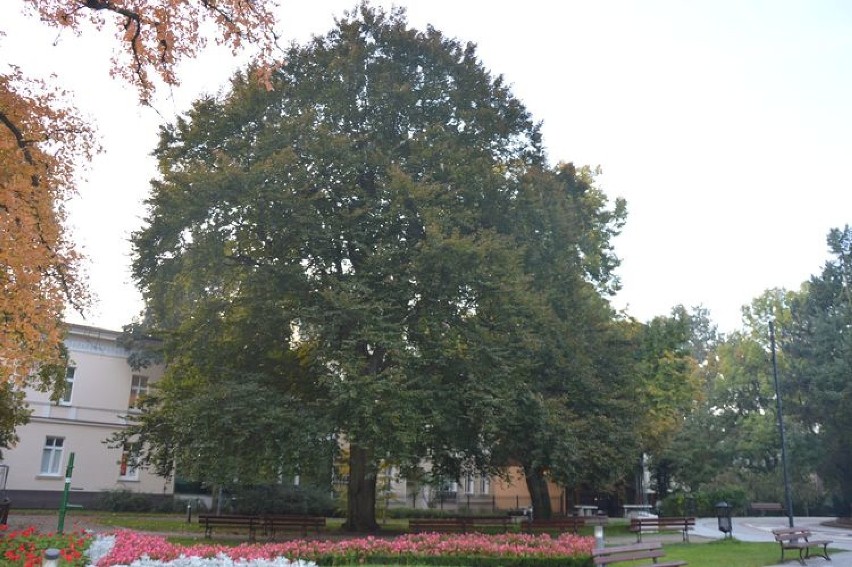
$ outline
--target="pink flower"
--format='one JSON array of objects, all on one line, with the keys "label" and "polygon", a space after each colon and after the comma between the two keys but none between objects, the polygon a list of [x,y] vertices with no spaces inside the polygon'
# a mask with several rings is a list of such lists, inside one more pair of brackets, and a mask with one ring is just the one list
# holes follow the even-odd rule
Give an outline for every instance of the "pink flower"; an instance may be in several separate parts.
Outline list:
[{"label": "pink flower", "polygon": [[479,534],[411,534],[389,539],[381,539],[370,536],[339,541],[301,540],[261,544],[244,544],[234,547],[204,544],[189,546],[172,545],[162,537],[127,531],[115,532],[115,544],[111,552],[100,560],[98,565],[128,564],[143,556],[162,561],[171,561],[182,556],[208,558],[224,555],[234,560],[270,560],[281,557],[294,561],[301,560],[313,561],[321,557],[334,556],[364,558],[371,555],[439,556],[470,555],[514,557],[561,557],[591,554],[595,539],[564,534],[554,539],[548,535],[510,534],[489,535]]}]

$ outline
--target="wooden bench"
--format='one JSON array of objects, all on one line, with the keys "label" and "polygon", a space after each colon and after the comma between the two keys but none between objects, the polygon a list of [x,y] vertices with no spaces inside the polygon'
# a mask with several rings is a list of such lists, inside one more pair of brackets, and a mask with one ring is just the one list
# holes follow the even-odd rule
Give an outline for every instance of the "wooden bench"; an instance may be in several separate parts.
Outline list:
[{"label": "wooden bench", "polygon": [[629,529],[637,534],[637,542],[641,542],[643,531],[651,531],[655,532],[668,530],[673,531],[677,530],[682,531],[683,541],[689,542],[689,531],[695,527],[695,517],[666,517],[650,518],[640,517],[638,518],[632,518]]},{"label": "wooden bench", "polygon": [[784,507],[780,503],[774,502],[753,502],[749,504],[749,509],[751,513],[759,512],[761,516],[765,516],[767,512],[776,512],[781,515],[784,511]]},{"label": "wooden bench", "polygon": [[524,520],[521,523],[521,531],[526,533],[557,532],[561,533],[569,531],[576,534],[579,528],[584,527],[587,519],[593,519],[579,516],[568,516],[559,518]]},{"label": "wooden bench", "polygon": [[326,517],[285,515],[262,516],[262,527],[265,535],[269,538],[274,538],[277,532],[298,532],[307,537],[309,531],[320,533],[326,526]]},{"label": "wooden bench", "polygon": [[463,533],[485,531],[507,531],[513,524],[512,518],[506,516],[501,516],[497,517],[462,517],[419,519],[409,519],[409,530],[416,533],[428,532],[451,533]]},{"label": "wooden bench", "polygon": [[781,545],[781,562],[784,563],[785,550],[798,550],[800,563],[805,566],[805,560],[811,557],[811,549],[819,550],[820,546],[822,549],[822,553],[817,552],[812,554],[830,560],[827,550],[827,546],[833,542],[830,540],[814,540],[810,539],[813,533],[808,530],[797,528],[785,528],[783,529],[773,529],[772,532],[776,541]]},{"label": "wooden bench", "polygon": [[415,533],[430,532],[440,532],[463,533],[465,529],[465,525],[460,518],[436,518],[432,519],[409,519],[409,530]]},{"label": "wooden bench", "polygon": [[677,567],[687,565],[685,561],[671,561],[659,563],[658,559],[664,557],[665,553],[660,542],[648,542],[622,546],[593,549],[592,557],[595,566],[603,566],[643,560],[651,560],[643,563],[630,563],[631,567]]},{"label": "wooden bench", "polygon": [[204,526],[205,532],[205,538],[210,538],[214,528],[247,529],[251,541],[255,541],[257,529],[262,527],[262,521],[258,516],[242,515],[199,515],[198,520],[199,524]]},{"label": "wooden bench", "polygon": [[501,532],[505,532],[515,525],[512,518],[507,515],[505,516],[483,516],[463,517],[466,531],[471,532],[480,532],[484,531],[489,532],[497,531]]}]

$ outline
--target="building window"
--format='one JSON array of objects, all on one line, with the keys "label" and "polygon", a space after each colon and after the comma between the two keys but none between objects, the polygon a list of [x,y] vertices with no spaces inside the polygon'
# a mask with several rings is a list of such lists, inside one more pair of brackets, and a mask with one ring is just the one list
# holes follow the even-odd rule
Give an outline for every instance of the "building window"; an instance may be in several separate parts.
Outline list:
[{"label": "building window", "polygon": [[136,407],[139,401],[147,395],[148,391],[148,377],[140,375],[132,375],[129,403],[130,408]]},{"label": "building window", "polygon": [[67,366],[63,392],[58,402],[62,405],[70,405],[72,396],[76,368],[73,366]]},{"label": "building window", "polygon": [[474,494],[475,490],[475,484],[473,475],[468,475],[465,479],[465,494]]},{"label": "building window", "polygon": [[489,494],[490,490],[490,479],[483,475],[480,479],[480,494]]},{"label": "building window", "polygon": [[120,480],[138,480],[139,476],[139,470],[136,464],[136,460],[138,457],[138,445],[134,443],[125,443],[122,448],[121,458],[119,464],[119,474]]},{"label": "building window", "polygon": [[43,450],[41,463],[40,474],[44,475],[59,476],[62,458],[64,439],[60,437],[55,437],[47,436]]}]

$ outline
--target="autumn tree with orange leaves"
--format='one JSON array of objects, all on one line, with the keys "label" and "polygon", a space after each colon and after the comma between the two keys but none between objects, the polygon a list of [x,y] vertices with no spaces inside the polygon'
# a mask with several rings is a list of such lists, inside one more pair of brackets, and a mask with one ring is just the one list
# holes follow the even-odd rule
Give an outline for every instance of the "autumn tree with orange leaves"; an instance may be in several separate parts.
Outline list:
[{"label": "autumn tree with orange leaves", "polygon": [[[68,306],[85,313],[89,300],[86,283],[80,271],[80,258],[66,232],[66,203],[74,195],[82,168],[99,149],[95,132],[81,117],[64,91],[46,81],[28,77],[6,50],[0,60],[0,304],[0,448],[15,443],[14,427],[27,421],[27,412],[18,391],[24,384],[58,392],[65,370],[63,313]],[[22,11],[45,24],[81,34],[112,32],[117,39],[111,74],[136,86],[142,104],[149,104],[158,85],[179,85],[176,66],[183,59],[194,57],[207,44],[209,24],[214,23],[216,43],[230,47],[235,53],[248,43],[259,46],[260,69],[270,69],[275,47],[273,0],[3,0],[19,2]],[[0,22],[0,46],[4,32]]]}]

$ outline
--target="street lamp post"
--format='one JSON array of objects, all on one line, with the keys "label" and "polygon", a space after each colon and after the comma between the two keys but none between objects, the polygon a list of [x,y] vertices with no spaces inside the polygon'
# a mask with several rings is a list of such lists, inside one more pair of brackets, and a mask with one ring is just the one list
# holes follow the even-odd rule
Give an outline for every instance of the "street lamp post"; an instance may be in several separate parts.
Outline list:
[{"label": "street lamp post", "polygon": [[794,527],[794,518],[792,504],[792,497],[788,469],[786,449],[786,438],[783,420],[782,405],[782,400],[779,386],[777,369],[774,319],[769,319],[769,326],[773,374],[774,384],[776,399],[777,420],[778,424],[781,448],[783,476],[785,493],[786,507],[788,517],[789,527]]}]

